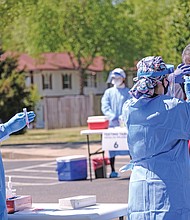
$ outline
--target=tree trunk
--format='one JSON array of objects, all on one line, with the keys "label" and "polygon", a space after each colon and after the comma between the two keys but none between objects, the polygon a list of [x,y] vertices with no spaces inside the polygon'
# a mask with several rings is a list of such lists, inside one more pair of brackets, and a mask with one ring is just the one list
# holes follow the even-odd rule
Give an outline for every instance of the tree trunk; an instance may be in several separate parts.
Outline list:
[{"label": "tree trunk", "polygon": [[79,72],[80,80],[79,78],[80,82],[80,95],[84,95],[84,88],[85,74],[85,70],[81,68],[80,67]]}]

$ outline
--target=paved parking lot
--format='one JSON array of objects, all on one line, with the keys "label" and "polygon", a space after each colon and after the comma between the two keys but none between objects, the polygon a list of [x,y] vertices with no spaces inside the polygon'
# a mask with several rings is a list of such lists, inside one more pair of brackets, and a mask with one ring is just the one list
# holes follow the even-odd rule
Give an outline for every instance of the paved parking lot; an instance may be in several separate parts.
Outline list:
[{"label": "paved parking lot", "polygon": [[[101,178],[95,179],[93,171],[93,181],[91,182],[88,176],[88,180],[66,181],[58,181],[58,176],[56,170],[57,165],[55,159],[47,160],[42,159],[34,160],[26,159],[28,160],[9,160],[5,159],[4,162],[5,171],[7,181],[9,176],[11,176],[14,188],[16,188],[18,195],[24,195],[28,194],[32,195],[33,202],[58,202],[58,198],[63,198],[80,195],[96,195],[97,199],[97,202],[118,203],[127,203],[128,193],[128,186],[130,175],[130,171],[121,174],[119,178],[112,179],[108,178]],[[129,160],[129,156],[117,156],[116,159],[116,168],[117,170],[122,166]],[[109,166],[107,166],[107,173],[111,172]]]}]

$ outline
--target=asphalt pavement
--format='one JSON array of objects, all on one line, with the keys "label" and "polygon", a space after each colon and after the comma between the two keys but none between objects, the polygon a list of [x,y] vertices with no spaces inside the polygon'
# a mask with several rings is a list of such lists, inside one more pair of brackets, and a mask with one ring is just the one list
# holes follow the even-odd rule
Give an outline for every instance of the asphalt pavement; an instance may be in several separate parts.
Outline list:
[{"label": "asphalt pavement", "polygon": [[[51,143],[47,144],[17,145],[2,145],[1,150],[5,169],[6,179],[9,175],[13,176],[13,184],[17,190],[17,193],[22,195],[31,194],[34,202],[45,202],[49,203],[54,202],[58,202],[58,198],[63,198],[80,195],[97,195],[97,202],[108,203],[127,203],[128,195],[128,187],[130,176],[130,171],[124,173],[120,173],[120,178],[95,178],[94,171],[93,172],[93,180],[90,182],[88,169],[88,177],[86,180],[68,181],[59,181],[56,172],[56,158],[58,157],[76,155],[83,155],[88,157],[87,144],[85,143]],[[130,159],[129,156],[118,156],[116,159],[116,170],[118,171],[120,167],[128,163]],[[91,150],[97,150],[99,147],[98,143],[91,143]],[[106,166],[107,173],[107,177],[109,177],[110,169],[110,165]],[[95,157],[99,157],[97,154]]]}]

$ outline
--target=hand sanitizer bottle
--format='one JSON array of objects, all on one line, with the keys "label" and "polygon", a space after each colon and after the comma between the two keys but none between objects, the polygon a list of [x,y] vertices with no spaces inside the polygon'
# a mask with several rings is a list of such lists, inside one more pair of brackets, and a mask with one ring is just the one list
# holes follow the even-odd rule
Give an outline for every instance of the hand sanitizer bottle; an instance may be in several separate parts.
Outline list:
[{"label": "hand sanitizer bottle", "polygon": [[9,176],[9,180],[7,184],[6,193],[6,198],[9,199],[7,198],[11,198],[15,196],[16,196],[16,189],[13,189],[12,186],[11,176]]}]

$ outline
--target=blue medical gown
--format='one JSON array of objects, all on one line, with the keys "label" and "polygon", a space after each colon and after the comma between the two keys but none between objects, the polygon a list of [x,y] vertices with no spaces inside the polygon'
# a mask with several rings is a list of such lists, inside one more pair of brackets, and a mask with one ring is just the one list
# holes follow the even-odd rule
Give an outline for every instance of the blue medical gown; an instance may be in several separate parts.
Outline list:
[{"label": "blue medical gown", "polygon": [[128,129],[128,142],[130,153],[134,166],[130,179],[128,203],[128,220],[190,220],[190,160],[188,149],[188,141],[190,138],[190,103],[174,98],[162,95],[154,98],[143,98],[138,100],[132,99],[124,104],[123,111],[124,120]]},{"label": "blue medical gown", "polygon": [[[0,220],[8,220],[7,212],[6,207],[6,196],[5,179],[4,168],[2,160],[2,157],[0,153]],[[6,130],[5,130],[3,125],[0,125],[0,141],[4,140],[5,139],[9,136]]]},{"label": "blue medical gown", "polygon": [[[117,88],[113,86],[113,87],[106,89],[103,96],[101,100],[101,108],[102,112],[104,115],[109,117],[109,127],[116,127],[120,125],[119,120],[119,116],[123,115],[122,114],[122,109],[123,105],[126,101],[127,100],[131,98],[131,97],[129,93],[129,89],[127,87],[123,88]],[[117,155],[128,155],[129,153],[129,151],[109,151],[110,158],[111,157],[113,157]]]}]

